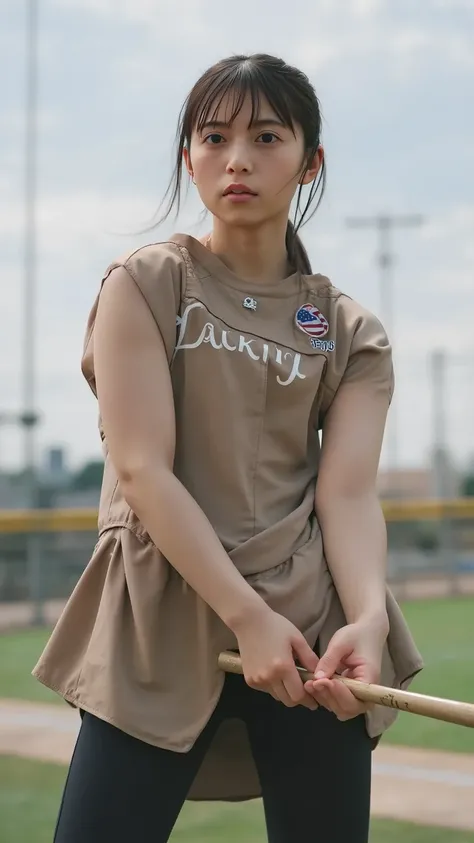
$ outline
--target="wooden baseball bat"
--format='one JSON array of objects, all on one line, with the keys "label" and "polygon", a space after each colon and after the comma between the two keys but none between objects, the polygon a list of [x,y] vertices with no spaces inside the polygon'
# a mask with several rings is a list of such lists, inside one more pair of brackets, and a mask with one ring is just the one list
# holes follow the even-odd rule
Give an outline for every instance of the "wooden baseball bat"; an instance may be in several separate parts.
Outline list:
[{"label": "wooden baseball bat", "polygon": [[[463,726],[474,727],[474,705],[464,702],[430,696],[363,682],[337,675],[336,679],[347,687],[359,701],[383,706]],[[238,674],[243,674],[240,655],[230,651],[223,651],[218,658],[218,665],[223,671]],[[312,673],[297,665],[298,672],[304,682],[314,678]]]}]

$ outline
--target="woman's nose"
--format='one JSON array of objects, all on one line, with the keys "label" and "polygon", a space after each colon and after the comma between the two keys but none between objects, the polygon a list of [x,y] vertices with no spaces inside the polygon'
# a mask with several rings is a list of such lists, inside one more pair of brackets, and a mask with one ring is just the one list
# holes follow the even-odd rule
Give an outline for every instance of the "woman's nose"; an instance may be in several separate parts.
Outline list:
[{"label": "woman's nose", "polygon": [[232,144],[229,149],[229,155],[226,170],[229,174],[242,172],[243,173],[250,173],[253,168],[250,152],[247,145],[242,143],[238,144]]}]

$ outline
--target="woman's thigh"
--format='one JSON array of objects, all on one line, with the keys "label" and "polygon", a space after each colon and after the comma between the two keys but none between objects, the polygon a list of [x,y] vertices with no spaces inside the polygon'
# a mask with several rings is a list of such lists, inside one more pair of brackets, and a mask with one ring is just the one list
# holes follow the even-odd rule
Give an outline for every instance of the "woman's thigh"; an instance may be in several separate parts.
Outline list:
[{"label": "woman's thigh", "polygon": [[123,732],[106,722],[85,713],[65,786],[58,819],[54,843],[104,843],[109,840],[118,843],[129,843],[134,840],[143,843],[166,843],[170,835],[193,780],[203,759],[216,727],[216,718],[212,719],[189,753],[176,753],[149,745]]},{"label": "woman's thigh", "polygon": [[251,744],[261,780],[269,843],[295,843],[299,840],[312,843],[367,843],[369,832],[372,742],[367,734],[363,716],[341,723],[333,714],[322,708],[313,712],[301,706],[289,709],[268,695],[255,693],[247,720]]}]

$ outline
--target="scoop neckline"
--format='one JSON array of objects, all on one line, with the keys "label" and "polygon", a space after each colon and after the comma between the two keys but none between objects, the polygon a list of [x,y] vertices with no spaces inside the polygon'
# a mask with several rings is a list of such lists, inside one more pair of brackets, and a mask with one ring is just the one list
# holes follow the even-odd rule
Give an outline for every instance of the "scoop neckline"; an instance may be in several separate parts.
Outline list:
[{"label": "scoop neckline", "polygon": [[244,280],[235,273],[216,255],[212,252],[199,240],[191,235],[183,233],[174,233],[169,240],[184,247],[208,270],[211,275],[227,285],[236,289],[241,292],[258,291],[260,296],[277,292],[281,292],[282,288],[291,289],[296,284],[300,286],[303,275],[298,270],[277,282],[267,283]]}]

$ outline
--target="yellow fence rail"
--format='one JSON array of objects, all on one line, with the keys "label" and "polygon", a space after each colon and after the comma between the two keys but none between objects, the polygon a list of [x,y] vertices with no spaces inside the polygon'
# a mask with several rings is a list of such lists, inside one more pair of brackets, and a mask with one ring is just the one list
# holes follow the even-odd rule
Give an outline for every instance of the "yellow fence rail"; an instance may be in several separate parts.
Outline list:
[{"label": "yellow fence rail", "polygon": [[97,532],[97,520],[98,514],[95,508],[72,509],[18,510],[0,510],[0,534],[37,533],[80,532]]},{"label": "yellow fence rail", "polygon": [[[0,510],[0,534],[74,532],[95,532],[97,528],[97,508],[84,508],[72,509],[34,510]],[[446,519],[455,520],[474,519],[474,497],[445,500],[382,500],[382,507],[386,522],[435,521]]]}]

